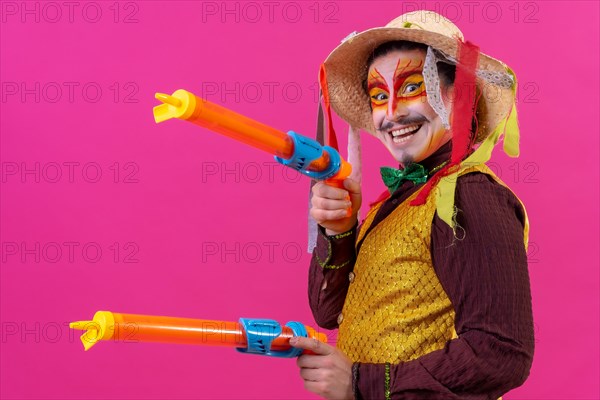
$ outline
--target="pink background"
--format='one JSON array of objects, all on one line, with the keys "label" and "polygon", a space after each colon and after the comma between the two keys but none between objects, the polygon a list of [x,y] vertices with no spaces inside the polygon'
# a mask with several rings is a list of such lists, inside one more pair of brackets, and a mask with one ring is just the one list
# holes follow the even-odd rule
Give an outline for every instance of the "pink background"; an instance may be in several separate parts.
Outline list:
[{"label": "pink background", "polygon": [[[537,342],[532,374],[524,386],[506,395],[506,399],[599,399],[598,152],[598,2],[592,2],[370,2],[276,2],[271,15],[268,2],[110,1],[75,2],[72,10],[61,2],[1,2],[1,159],[2,163],[1,230],[1,397],[9,399],[58,398],[148,399],[253,398],[315,398],[304,390],[294,361],[237,354],[231,349],[155,344],[102,343],[87,353],[67,327],[69,321],[91,318],[96,310],[226,320],[250,317],[297,320],[314,325],[307,301],[306,223],[308,181],[273,164],[269,156],[179,120],[157,125],[152,120],[153,94],[184,88],[280,129],[314,135],[316,78],[319,65],[347,33],[385,24],[398,15],[423,5],[446,14],[485,52],[508,63],[516,72],[520,83],[521,158],[508,160],[497,149],[492,166],[527,205],[531,223],[530,271]],[[376,140],[365,138],[365,204],[384,190],[376,173],[380,164],[395,164]],[[346,126],[337,119],[336,128],[343,133]]]}]

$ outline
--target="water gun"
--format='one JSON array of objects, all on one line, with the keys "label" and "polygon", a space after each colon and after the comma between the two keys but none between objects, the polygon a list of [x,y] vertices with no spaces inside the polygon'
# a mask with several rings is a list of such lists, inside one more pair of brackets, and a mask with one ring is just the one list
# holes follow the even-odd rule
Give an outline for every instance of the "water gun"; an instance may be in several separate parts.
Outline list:
[{"label": "water gun", "polygon": [[272,154],[277,162],[292,168],[309,177],[318,180],[324,180],[327,184],[341,188],[343,180],[351,174],[351,165],[342,158],[337,150],[329,146],[324,146],[314,140],[291,131],[286,133],[273,128],[194,95],[186,90],[181,89],[176,91],[171,95],[160,93],[155,94],[156,99],[160,100],[163,104],[154,107],[153,112],[156,124],[174,118],[185,120]]},{"label": "water gun", "polygon": [[97,311],[94,316],[92,321],[79,321],[70,323],[70,328],[85,331],[80,338],[86,351],[100,341],[106,341],[110,340],[128,342],[152,342],[235,347],[239,352],[277,357],[296,357],[303,353],[302,349],[292,347],[289,343],[289,339],[295,336],[314,338],[327,344],[327,338],[325,334],[298,322],[292,321],[282,326],[276,321],[265,319],[253,319],[241,318],[239,322],[218,321],[171,317],[115,313],[106,311]]}]

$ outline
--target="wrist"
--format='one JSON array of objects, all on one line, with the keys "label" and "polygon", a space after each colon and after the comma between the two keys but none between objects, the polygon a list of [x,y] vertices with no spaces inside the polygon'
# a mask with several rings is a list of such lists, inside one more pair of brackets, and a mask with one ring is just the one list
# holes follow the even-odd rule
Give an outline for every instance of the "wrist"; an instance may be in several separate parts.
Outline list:
[{"label": "wrist", "polygon": [[324,229],[326,234],[329,239],[339,239],[345,237],[349,235],[353,232],[354,228],[351,228],[351,229],[343,231],[333,231],[328,229]]},{"label": "wrist", "polygon": [[329,229],[325,228],[325,232],[328,237],[331,238],[338,235],[345,233],[345,232],[334,231]]},{"label": "wrist", "polygon": [[354,221],[350,227],[346,229],[340,230],[332,230],[328,228],[323,228],[324,232],[327,236],[328,238],[332,239],[336,239],[347,236],[348,235],[352,233],[355,229],[357,225],[357,220],[354,220]]}]

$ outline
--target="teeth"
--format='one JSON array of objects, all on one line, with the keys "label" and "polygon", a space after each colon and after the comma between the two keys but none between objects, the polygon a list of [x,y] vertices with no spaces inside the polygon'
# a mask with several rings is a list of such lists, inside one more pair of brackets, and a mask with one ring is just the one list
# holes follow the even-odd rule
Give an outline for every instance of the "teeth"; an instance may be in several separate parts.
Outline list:
[{"label": "teeth", "polygon": [[416,131],[419,127],[420,129],[420,125],[413,125],[408,127],[407,127],[397,130],[395,130],[391,131],[391,133],[394,138],[401,135],[411,132]]},{"label": "teeth", "polygon": [[402,143],[403,143],[410,140],[412,137],[412,135],[407,135],[405,136],[393,137],[393,142],[397,144]]}]

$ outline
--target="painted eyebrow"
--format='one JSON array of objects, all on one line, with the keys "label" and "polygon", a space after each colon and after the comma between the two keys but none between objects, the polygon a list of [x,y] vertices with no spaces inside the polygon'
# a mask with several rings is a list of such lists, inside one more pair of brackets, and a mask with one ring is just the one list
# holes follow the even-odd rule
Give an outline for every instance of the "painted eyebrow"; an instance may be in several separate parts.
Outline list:
[{"label": "painted eyebrow", "polygon": [[369,75],[367,85],[368,83],[368,90],[372,90],[371,89],[376,87],[381,88],[387,91],[388,89],[387,83],[386,83],[381,74],[375,67],[374,71]]},{"label": "painted eyebrow", "polygon": [[422,69],[423,61],[421,60],[414,68],[408,69],[412,63],[413,60],[409,60],[409,63],[403,67],[400,67],[400,58],[397,63],[396,70],[394,76],[394,92],[398,91],[404,82],[405,82],[406,78],[413,74],[418,73],[422,73]]},{"label": "painted eyebrow", "polygon": [[[399,58],[397,65],[394,77],[395,86],[399,86],[394,90],[398,90],[401,83],[409,76],[415,73],[421,73],[423,61],[420,61],[419,65],[418,65],[408,71],[407,69],[411,64],[413,60],[410,60],[408,64],[400,69],[400,64],[401,60]],[[369,74],[367,82],[367,89],[370,90],[374,88],[380,88],[389,91],[389,89],[385,80],[380,73],[375,67],[372,72]],[[400,74],[397,72],[400,71]]]},{"label": "painted eyebrow", "polygon": [[409,63],[403,67],[400,67],[401,58],[400,60],[399,58],[394,75],[394,81],[395,81],[399,79],[405,78],[416,72],[422,72],[422,69],[423,61],[421,60],[418,65],[411,69],[407,69],[412,65],[413,60],[409,60]]}]

